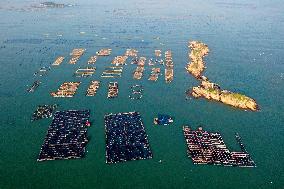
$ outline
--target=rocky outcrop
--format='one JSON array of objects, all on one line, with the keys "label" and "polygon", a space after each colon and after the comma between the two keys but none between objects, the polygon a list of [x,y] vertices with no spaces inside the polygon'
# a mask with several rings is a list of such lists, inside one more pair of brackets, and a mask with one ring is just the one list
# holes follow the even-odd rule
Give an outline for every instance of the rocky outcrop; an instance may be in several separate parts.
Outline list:
[{"label": "rocky outcrop", "polygon": [[257,104],[255,100],[251,98],[244,95],[238,93],[234,93],[226,90],[222,90],[218,85],[209,81],[204,81],[204,79],[201,83],[201,85],[197,87],[193,87],[191,91],[187,93],[190,94],[194,97],[198,98],[202,97],[207,99],[212,100],[218,101],[228,105],[230,105],[237,108],[245,109],[249,110],[256,111],[259,109]]},{"label": "rocky outcrop", "polygon": [[203,60],[203,57],[207,55],[209,53],[209,49],[207,45],[201,42],[195,41],[191,41],[188,46],[191,50],[189,54],[189,58],[190,62],[187,65],[186,70],[196,78],[198,79],[202,76],[201,75],[205,68],[205,64]]}]

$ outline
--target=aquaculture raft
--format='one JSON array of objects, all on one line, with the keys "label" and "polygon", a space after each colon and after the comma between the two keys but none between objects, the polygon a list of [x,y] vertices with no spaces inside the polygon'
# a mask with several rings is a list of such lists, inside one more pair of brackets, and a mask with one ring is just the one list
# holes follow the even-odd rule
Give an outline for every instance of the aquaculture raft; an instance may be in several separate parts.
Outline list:
[{"label": "aquaculture raft", "polygon": [[62,84],[56,92],[50,92],[51,96],[56,97],[73,97],[75,94],[81,82],[66,82]]},{"label": "aquaculture raft", "polygon": [[79,59],[84,53],[86,50],[87,49],[79,48],[77,49],[73,49],[73,51],[69,54],[72,56],[69,62],[71,64],[76,64]]},{"label": "aquaculture raft", "polygon": [[108,94],[107,98],[116,98],[118,95],[118,82],[109,82],[108,90]]},{"label": "aquaculture raft", "polygon": [[36,108],[38,109],[33,113],[31,120],[33,121],[45,118],[50,118],[57,107],[57,105],[40,105]]},{"label": "aquaculture raft", "polygon": [[59,111],[54,114],[54,117],[52,122],[48,129],[48,131],[43,144],[41,148],[39,156],[37,160],[38,161],[50,160],[63,159],[80,158],[84,157],[86,152],[85,147],[88,141],[87,134],[87,128],[90,124],[89,120],[90,114],[90,110],[69,110],[67,111]]},{"label": "aquaculture raft", "polygon": [[97,92],[98,88],[99,90],[100,85],[100,81],[91,81],[91,83],[87,90],[86,96],[95,96]]},{"label": "aquaculture raft", "polygon": [[105,121],[106,143],[106,163],[110,164],[113,163],[123,162],[131,160],[149,159],[153,157],[144,127],[142,121],[140,114],[137,112],[128,112],[130,113],[109,114],[104,117]]},{"label": "aquaculture raft", "polygon": [[135,100],[141,99],[143,96],[143,92],[144,90],[142,85],[133,85],[131,88],[131,94],[129,96],[130,99]]},{"label": "aquaculture raft", "polygon": [[58,66],[62,63],[65,58],[66,57],[60,56],[54,61],[55,62],[51,65],[54,66]]},{"label": "aquaculture raft", "polygon": [[35,81],[32,85],[32,86],[27,89],[28,92],[33,93],[39,86],[41,82],[39,81]]},{"label": "aquaculture raft", "polygon": [[109,56],[111,54],[112,50],[113,49],[102,49],[97,52],[95,53],[99,56]]},{"label": "aquaculture raft", "polygon": [[96,67],[88,67],[86,68],[81,68],[77,69],[75,73],[73,74],[77,77],[87,77],[91,76],[95,73],[96,69]]},{"label": "aquaculture raft", "polygon": [[[205,131],[200,127],[199,129],[195,131],[190,129],[187,125],[183,127],[183,132],[186,140],[188,156],[191,158],[194,164],[204,164],[223,165],[228,166],[251,167],[255,167],[256,165],[247,152],[243,150],[243,147],[241,152],[230,152],[226,146],[224,142],[220,133],[212,133]],[[241,141],[237,137],[238,142]]]}]

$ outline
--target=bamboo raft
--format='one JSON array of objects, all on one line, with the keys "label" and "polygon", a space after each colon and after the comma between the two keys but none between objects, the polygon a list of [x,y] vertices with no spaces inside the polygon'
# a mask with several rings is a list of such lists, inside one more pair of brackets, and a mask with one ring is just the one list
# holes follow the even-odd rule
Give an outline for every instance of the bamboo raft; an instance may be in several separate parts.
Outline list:
[{"label": "bamboo raft", "polygon": [[62,63],[65,58],[66,57],[60,56],[54,61],[55,62],[51,65],[54,66],[58,66]]},{"label": "bamboo raft", "polygon": [[108,94],[107,98],[116,98],[118,95],[118,82],[109,82],[108,90]]},{"label": "bamboo raft", "polygon": [[89,60],[88,59],[88,64],[95,64],[97,60],[97,56],[91,56]]},{"label": "bamboo raft", "polygon": [[95,96],[100,86],[100,81],[91,81],[91,83],[87,90],[86,96]]},{"label": "bamboo raft", "polygon": [[134,49],[127,49],[125,53],[125,56],[132,57],[137,57],[138,53],[138,50]]},{"label": "bamboo raft", "polygon": [[158,78],[161,70],[159,69],[161,68],[152,68],[151,74],[148,80],[153,81],[157,81]]},{"label": "bamboo raft", "polygon": [[76,64],[79,59],[84,53],[86,49],[80,48],[76,49],[72,49],[74,50],[69,54],[72,56],[69,62],[69,64]]},{"label": "bamboo raft", "polygon": [[117,66],[121,65],[125,65],[126,63],[126,59],[127,61],[128,56],[117,56],[113,59],[112,64],[115,64]]},{"label": "bamboo raft", "polygon": [[51,96],[56,97],[73,97],[75,94],[81,82],[64,82],[59,88],[56,92],[50,92]]},{"label": "bamboo raft", "polygon": [[137,67],[133,74],[133,78],[139,80],[143,77],[143,73],[145,69],[144,67],[145,65],[146,58],[144,57],[140,57],[138,63],[137,62]]},{"label": "bamboo raft", "polygon": [[173,80],[174,74],[173,68],[174,66],[172,59],[172,55],[171,51],[166,51],[165,54],[165,79],[166,83],[169,83]]},{"label": "bamboo raft", "polygon": [[99,56],[109,56],[111,54],[112,50],[113,49],[102,49],[97,52],[95,53]]}]

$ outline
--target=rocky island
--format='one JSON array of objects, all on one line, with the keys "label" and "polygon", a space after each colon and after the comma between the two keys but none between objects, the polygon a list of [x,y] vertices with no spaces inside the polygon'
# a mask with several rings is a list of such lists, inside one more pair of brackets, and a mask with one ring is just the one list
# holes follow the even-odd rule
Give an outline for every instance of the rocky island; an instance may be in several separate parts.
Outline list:
[{"label": "rocky island", "polygon": [[189,42],[189,48],[192,50],[189,54],[189,58],[191,62],[187,65],[186,70],[202,83],[198,86],[193,88],[186,91],[187,96],[192,96],[196,98],[202,97],[211,100],[215,100],[234,107],[246,110],[256,111],[259,110],[259,107],[255,100],[242,94],[236,93],[226,90],[222,90],[219,85],[210,81],[204,76],[201,75],[205,68],[205,64],[203,60],[203,57],[208,54],[209,50],[208,46],[201,42],[195,41],[191,41],[193,42]]},{"label": "rocky island", "polygon": [[187,66],[186,69],[186,70],[196,78],[198,79],[202,76],[201,75],[205,68],[205,64],[203,60],[203,57],[207,55],[209,53],[209,49],[207,45],[201,42],[195,41],[191,41],[188,46],[191,50],[189,54],[189,57],[190,61]]}]

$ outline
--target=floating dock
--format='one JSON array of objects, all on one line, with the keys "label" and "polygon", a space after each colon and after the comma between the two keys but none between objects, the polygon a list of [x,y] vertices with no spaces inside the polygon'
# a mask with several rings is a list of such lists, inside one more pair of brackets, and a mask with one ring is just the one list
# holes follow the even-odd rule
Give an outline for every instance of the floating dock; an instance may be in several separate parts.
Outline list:
[{"label": "floating dock", "polygon": [[148,80],[153,81],[157,81],[158,78],[161,71],[160,68],[152,68],[151,74]]},{"label": "floating dock", "polygon": [[112,50],[113,49],[102,49],[97,52],[95,53],[99,56],[109,56],[111,54]]},{"label": "floating dock", "polygon": [[220,133],[211,133],[203,130],[201,127],[196,130],[191,130],[188,126],[184,126],[183,131],[187,146],[188,155],[192,160],[194,164],[202,164],[221,165],[228,166],[251,167],[255,167],[256,165],[249,155],[246,151],[236,152],[230,152],[224,142]]},{"label": "floating dock", "polygon": [[44,118],[48,118],[52,117],[52,116],[54,112],[57,107],[57,105],[39,105],[36,110],[33,114],[31,120],[32,121],[34,121],[39,120]]},{"label": "floating dock", "polygon": [[64,159],[81,158],[85,156],[86,151],[85,147],[88,142],[87,129],[90,125],[89,119],[90,117],[90,110],[70,110],[68,111],[59,111],[54,114],[54,117],[52,122],[48,129],[48,131],[40,151],[37,161]]},{"label": "floating dock", "polygon": [[53,62],[52,66],[58,66],[62,63],[65,58],[66,57],[60,56]]},{"label": "floating dock", "polygon": [[108,66],[110,67],[106,67],[101,76],[103,78],[117,78],[121,77],[122,71],[123,71],[123,67],[121,66]]},{"label": "floating dock", "polygon": [[76,64],[79,59],[84,53],[86,50],[87,49],[79,48],[77,49],[73,49],[73,51],[69,54],[72,56],[69,62],[69,64]]},{"label": "floating dock", "polygon": [[77,69],[75,73],[73,74],[77,77],[87,77],[91,76],[95,73],[96,69],[96,67],[88,67],[86,68],[81,68]]},{"label": "floating dock", "polygon": [[165,79],[166,83],[170,83],[173,80],[174,74],[173,68],[174,66],[172,59],[172,52],[170,51],[166,51],[165,54]]},{"label": "floating dock", "polygon": [[28,92],[33,93],[39,86],[41,82],[39,81],[35,81],[32,85],[32,86],[27,89]]},{"label": "floating dock", "polygon": [[91,81],[91,83],[87,90],[86,96],[95,96],[100,86],[100,81]]},{"label": "floating dock", "polygon": [[144,67],[145,65],[146,58],[144,57],[140,57],[138,63],[137,62],[137,67],[133,74],[133,78],[139,80],[143,77],[143,73],[145,69]]},{"label": "floating dock", "polygon": [[56,97],[73,97],[75,94],[81,82],[66,82],[62,84],[56,92],[50,92],[51,96]]},{"label": "floating dock", "polygon": [[108,94],[107,98],[116,98],[118,95],[118,82],[109,82],[108,90]]},{"label": "floating dock", "polygon": [[130,99],[135,100],[141,99],[143,96],[143,92],[144,90],[142,85],[133,85],[131,88],[131,94],[129,96]]},{"label": "floating dock", "polygon": [[88,61],[87,63],[90,64],[95,64],[97,60],[97,56],[91,56]]},{"label": "floating dock", "polygon": [[111,114],[105,115],[104,121],[105,120],[106,145],[106,163],[109,164],[129,161],[131,160],[135,160],[148,159],[153,157],[143,123],[140,114],[137,112],[131,112],[127,113]]}]

